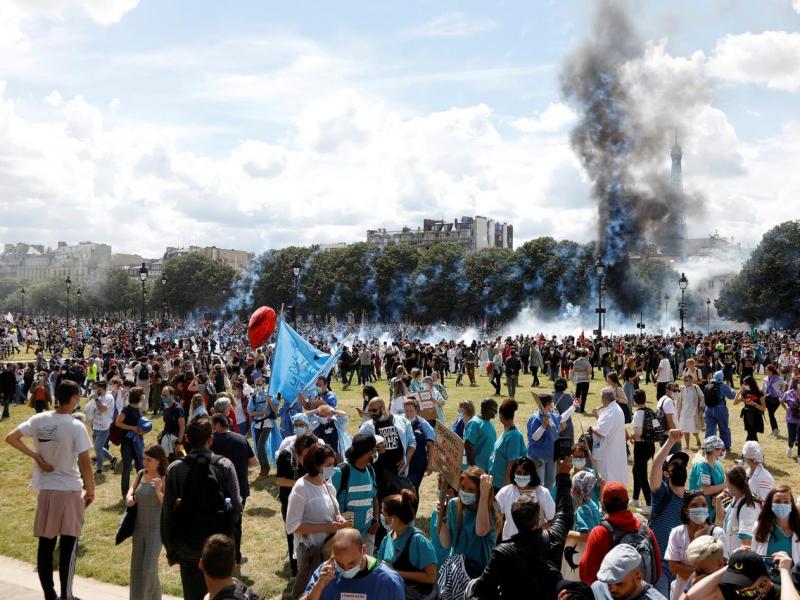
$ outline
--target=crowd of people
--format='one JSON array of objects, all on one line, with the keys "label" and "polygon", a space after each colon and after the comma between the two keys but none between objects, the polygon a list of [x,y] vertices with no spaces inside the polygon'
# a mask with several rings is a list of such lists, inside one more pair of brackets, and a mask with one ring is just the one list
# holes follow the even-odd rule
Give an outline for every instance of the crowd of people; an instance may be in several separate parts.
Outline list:
[{"label": "crowd of people", "polygon": [[[275,477],[286,537],[287,595],[308,600],[349,598],[480,599],[538,597],[559,599],[797,598],[800,585],[800,510],[790,487],[773,477],[758,436],[786,437],[786,455],[800,462],[800,336],[795,331],[604,337],[524,335],[467,340],[431,339],[415,328],[411,337],[394,325],[390,335],[350,336],[334,370],[317,378],[312,391],[297,398],[274,398],[269,394],[271,347],[249,349],[240,323],[150,323],[39,318],[1,324],[0,332],[7,355],[0,377],[4,419],[16,403],[35,411],[7,434],[6,441],[33,460],[32,487],[39,492],[33,534],[39,539],[38,572],[46,598],[74,598],[71,582],[85,510],[94,500],[95,484],[119,473],[120,496],[128,507],[117,537],[131,536],[130,598],[148,600],[161,597],[158,563],[163,547],[169,565],[179,565],[184,599],[257,598],[234,574],[249,559],[242,555],[243,514],[253,478]],[[438,429],[444,426],[463,441],[462,469],[455,482],[436,464]],[[330,383],[351,387],[356,380],[363,402],[348,415]],[[343,337],[305,326],[301,332],[322,351],[329,351]],[[426,477],[435,480],[436,502],[431,514],[419,514],[421,489]],[[461,386],[479,386],[483,377],[494,392],[477,404],[462,397]],[[742,448],[733,445],[729,407],[741,408],[733,428],[747,433]],[[51,562],[58,542],[60,594],[56,593]],[[588,400],[591,381],[603,380],[594,410]],[[522,394],[534,411],[519,418]],[[156,443],[144,443],[150,430],[157,432]]]}]

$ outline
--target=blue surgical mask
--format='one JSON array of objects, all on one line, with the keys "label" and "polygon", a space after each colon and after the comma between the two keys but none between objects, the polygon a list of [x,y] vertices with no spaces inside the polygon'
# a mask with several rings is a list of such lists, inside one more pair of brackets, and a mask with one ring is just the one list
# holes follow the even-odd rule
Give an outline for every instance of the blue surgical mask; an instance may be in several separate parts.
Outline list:
[{"label": "blue surgical mask", "polygon": [[689,517],[692,522],[699,525],[705,523],[708,518],[709,512],[707,507],[697,507],[689,509]]},{"label": "blue surgical mask", "polygon": [[459,498],[463,504],[469,506],[475,503],[477,498],[477,494],[469,492],[463,491],[459,491]]},{"label": "blue surgical mask", "polygon": [[164,406],[168,406],[172,401],[172,398],[168,396],[164,396],[166,397],[162,397],[162,402]]},{"label": "blue surgical mask", "polygon": [[572,464],[575,469],[580,470],[584,469],[586,466],[586,459],[584,458],[573,458],[572,460]]},{"label": "blue surgical mask", "polygon": [[383,528],[387,531],[391,531],[393,529],[392,528],[388,523],[385,518],[383,514],[381,514],[380,517],[380,522]]},{"label": "blue surgical mask", "polygon": [[329,467],[324,467],[322,473],[323,479],[327,481],[331,479],[332,476],[335,469],[334,465]]},{"label": "blue surgical mask", "polygon": [[772,510],[776,517],[781,519],[789,517],[791,513],[791,504],[772,504]]},{"label": "blue surgical mask", "polygon": [[530,483],[531,479],[531,475],[523,475],[515,474],[514,479],[517,486],[522,487],[527,487]]},{"label": "blue surgical mask", "polygon": [[337,562],[336,565],[336,569],[340,575],[346,579],[351,579],[355,577],[361,570],[361,560],[357,565],[352,568],[348,570],[343,569]]},{"label": "blue surgical mask", "polygon": [[300,435],[306,432],[307,432],[307,427],[303,426],[299,426],[295,425],[294,428],[295,435]]}]

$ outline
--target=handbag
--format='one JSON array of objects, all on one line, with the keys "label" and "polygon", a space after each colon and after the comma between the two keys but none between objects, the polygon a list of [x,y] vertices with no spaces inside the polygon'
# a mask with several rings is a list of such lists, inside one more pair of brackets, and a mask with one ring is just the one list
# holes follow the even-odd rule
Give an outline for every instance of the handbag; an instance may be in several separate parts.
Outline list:
[{"label": "handbag", "polygon": [[[128,506],[120,519],[115,538],[115,545],[119,545],[125,540],[133,535],[138,508],[138,504],[134,504],[133,506]],[[143,471],[138,473],[134,486],[134,497],[143,476]]]},{"label": "handbag", "polygon": [[470,575],[468,574],[463,555],[452,555],[445,561],[440,570],[437,582],[439,590],[439,598],[442,600],[463,600],[465,596],[465,591],[471,579]]}]

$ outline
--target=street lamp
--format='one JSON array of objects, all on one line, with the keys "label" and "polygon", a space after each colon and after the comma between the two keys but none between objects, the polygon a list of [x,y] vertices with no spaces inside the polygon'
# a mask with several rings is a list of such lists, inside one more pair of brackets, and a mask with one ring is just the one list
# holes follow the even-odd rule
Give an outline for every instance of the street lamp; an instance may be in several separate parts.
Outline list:
[{"label": "street lamp", "polygon": [[603,297],[603,291],[604,287],[603,283],[603,279],[605,271],[605,266],[600,256],[598,256],[594,266],[597,277],[598,289],[598,306],[595,311],[598,315],[598,328],[595,333],[598,339],[602,339],[603,314],[607,311],[602,307]]},{"label": "street lamp", "polygon": [[640,321],[636,324],[638,330],[639,328],[640,332],[640,336],[643,337],[644,335],[644,330],[646,327],[646,325],[643,320],[643,311],[640,311]]},{"label": "street lamp", "polygon": [[145,297],[146,293],[145,286],[149,271],[148,270],[145,263],[143,262],[141,267],[139,270],[139,278],[141,282],[142,286],[141,314],[141,324],[143,328],[145,324]]},{"label": "street lamp", "polygon": [[162,291],[162,324],[164,323],[165,319],[166,304],[166,300],[165,287],[168,279],[165,271],[162,271],[161,279]]},{"label": "street lamp", "polygon": [[707,332],[710,333],[710,310],[711,300],[707,298],[706,302],[707,306]]},{"label": "street lamp", "polygon": [[681,322],[680,332],[682,336],[685,330],[684,327],[684,322],[686,314],[685,306],[685,291],[688,286],[688,280],[685,275],[685,273],[682,273],[679,282],[679,287],[681,291],[681,300],[679,310]]},{"label": "street lamp", "polygon": [[665,316],[668,316],[668,302],[670,298],[671,297],[667,294],[665,294],[664,297],[665,306],[664,313],[665,311]]},{"label": "street lamp", "polygon": [[296,329],[297,323],[298,303],[299,281],[299,277],[302,265],[296,256],[291,266],[294,277],[294,300],[293,321],[293,325]]},{"label": "street lamp", "polygon": [[24,287],[20,290],[21,296],[21,309],[22,317],[24,317],[25,311],[25,297],[26,291]]},{"label": "street lamp", "polygon": [[76,291],[77,301],[77,305],[76,312],[79,316],[80,314],[80,306],[81,290],[80,286]]},{"label": "street lamp", "polygon": [[69,324],[70,302],[70,291],[72,283],[71,278],[67,276],[65,283],[67,298],[66,314],[67,318],[67,324]]}]

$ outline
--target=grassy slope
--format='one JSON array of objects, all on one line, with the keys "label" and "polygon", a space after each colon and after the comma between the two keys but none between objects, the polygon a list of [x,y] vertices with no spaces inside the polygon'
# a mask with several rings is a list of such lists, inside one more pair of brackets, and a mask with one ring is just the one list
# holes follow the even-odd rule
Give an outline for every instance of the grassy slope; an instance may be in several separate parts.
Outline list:
[{"label": "grassy slope", "polygon": [[[284,564],[286,545],[274,475],[255,484],[245,512],[243,552],[251,561],[243,568],[242,579],[255,585],[257,592],[267,598],[280,597],[288,588],[288,569]],[[128,581],[129,570],[130,542],[115,547],[113,539],[122,506],[119,487],[119,475],[112,475],[107,472],[105,478],[98,482],[96,502],[89,508],[81,541],[78,568],[79,574],[123,585]],[[3,500],[0,504],[0,553],[31,562],[35,562],[36,546],[31,534],[36,495],[29,487],[30,461],[4,444],[0,444],[0,482],[3,492]],[[770,470],[778,481],[787,483],[800,491],[800,468],[785,456],[785,427],[783,410],[779,409],[782,438],[761,437]],[[445,412],[449,423],[454,419],[458,399],[470,399],[477,403],[493,391],[486,377],[480,377],[478,387],[454,388],[452,379],[447,380],[450,396]],[[435,479],[426,477],[422,488],[419,524],[426,528],[435,500]],[[169,568],[162,555],[160,574],[164,592],[180,595],[180,582],[177,567]],[[521,404],[517,422],[523,425],[533,410],[533,403],[526,391],[532,379],[524,374],[521,378],[522,388],[516,395]],[[354,416],[354,406],[360,406],[360,392],[356,386],[343,393],[339,382],[333,385],[341,406]],[[737,409],[730,409],[734,451],[740,452],[745,436]],[[32,413],[27,407],[12,407],[12,419],[0,424],[2,436]],[[601,381],[597,379],[592,382],[588,404],[589,409],[598,405]],[[652,407],[656,390],[654,386],[645,386]],[[575,417],[588,427],[595,419],[579,415]],[[386,394],[386,384],[385,380],[378,382],[378,391]],[[348,430],[355,432],[358,419],[352,419]],[[547,388],[539,388],[540,393],[550,389],[550,381],[542,380]],[[150,433],[147,442],[155,440],[155,433]]]}]

